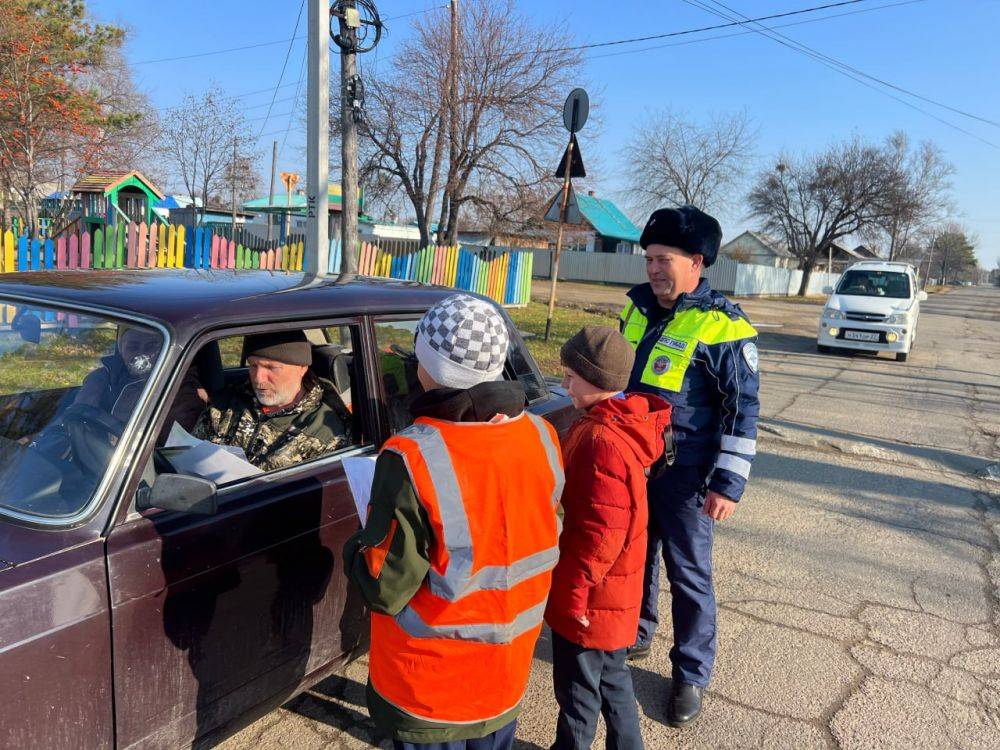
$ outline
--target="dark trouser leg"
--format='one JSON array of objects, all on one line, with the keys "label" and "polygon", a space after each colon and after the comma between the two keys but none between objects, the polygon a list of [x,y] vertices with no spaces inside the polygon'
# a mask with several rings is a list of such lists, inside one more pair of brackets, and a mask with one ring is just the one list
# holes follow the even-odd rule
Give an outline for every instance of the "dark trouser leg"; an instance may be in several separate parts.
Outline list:
[{"label": "dark trouser leg", "polygon": [[660,561],[661,545],[655,522],[650,514],[645,572],[644,577],[644,590],[636,641],[635,646],[647,646],[651,644],[656,631],[659,619],[658,612]]},{"label": "dark trouser leg", "polygon": [[657,498],[651,506],[663,544],[663,553],[670,586],[674,641],[670,654],[674,679],[701,687],[707,687],[716,655],[716,603],[712,580],[712,550],[714,523],[703,511],[702,484],[705,472],[697,468],[679,466],[669,471],[667,479],[674,478],[669,494]]},{"label": "dark trouser leg", "polygon": [[552,632],[553,658],[553,680],[556,698],[560,708],[557,724],[556,738],[551,750],[589,750],[593,741],[601,708],[600,686],[605,653],[581,647]]},{"label": "dark trouser leg", "polygon": [[621,649],[611,652],[604,652],[604,665],[600,685],[602,704],[601,709],[605,719],[607,733],[605,747],[609,750],[639,750],[643,748],[638,711],[630,670],[626,663],[626,649]]},{"label": "dark trouser leg", "polygon": [[516,732],[516,720],[482,738],[436,743],[412,743],[393,740],[394,750],[511,750]]}]

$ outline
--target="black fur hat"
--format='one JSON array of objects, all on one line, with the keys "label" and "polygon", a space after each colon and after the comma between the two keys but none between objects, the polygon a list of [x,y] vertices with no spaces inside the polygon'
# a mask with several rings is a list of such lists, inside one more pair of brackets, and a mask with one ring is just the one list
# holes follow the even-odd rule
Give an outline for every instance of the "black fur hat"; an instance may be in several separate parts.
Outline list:
[{"label": "black fur hat", "polygon": [[651,244],[657,244],[678,248],[690,254],[701,254],[704,258],[704,266],[711,266],[718,254],[721,245],[722,231],[719,222],[713,217],[690,205],[653,211],[641,235],[640,244],[644,250]]}]

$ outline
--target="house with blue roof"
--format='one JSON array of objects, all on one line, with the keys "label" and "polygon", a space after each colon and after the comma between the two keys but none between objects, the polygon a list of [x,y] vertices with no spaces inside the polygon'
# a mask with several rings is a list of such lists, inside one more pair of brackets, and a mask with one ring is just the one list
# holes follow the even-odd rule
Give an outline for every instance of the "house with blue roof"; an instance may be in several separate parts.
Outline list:
[{"label": "house with blue roof", "polygon": [[565,249],[592,252],[624,254],[643,254],[639,242],[641,231],[619,208],[612,200],[596,197],[592,190],[585,195],[577,193],[576,200],[583,222],[580,226],[569,227],[566,233],[566,242]]}]

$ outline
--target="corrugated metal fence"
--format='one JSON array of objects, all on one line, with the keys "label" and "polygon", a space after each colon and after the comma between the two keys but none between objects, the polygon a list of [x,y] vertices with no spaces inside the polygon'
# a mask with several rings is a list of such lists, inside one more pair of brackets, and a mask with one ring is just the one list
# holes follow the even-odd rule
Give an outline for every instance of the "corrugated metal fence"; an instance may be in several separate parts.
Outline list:
[{"label": "corrugated metal fence", "polygon": [[[704,274],[715,289],[738,296],[797,295],[803,271],[739,263],[731,258],[720,257]],[[580,281],[619,284],[637,284],[647,281],[644,256],[571,251],[560,254],[559,280]],[[552,250],[534,250],[534,278],[551,278]],[[836,284],[840,275],[814,271],[810,279],[808,294],[819,294],[824,286]]]}]

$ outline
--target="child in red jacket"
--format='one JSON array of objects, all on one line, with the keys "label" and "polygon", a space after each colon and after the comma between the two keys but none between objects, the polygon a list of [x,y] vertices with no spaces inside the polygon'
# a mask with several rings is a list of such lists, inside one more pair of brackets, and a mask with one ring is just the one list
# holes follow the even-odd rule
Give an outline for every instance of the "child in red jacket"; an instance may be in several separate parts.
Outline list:
[{"label": "child in red jacket", "polygon": [[669,431],[671,411],[668,402],[649,394],[623,395],[634,360],[634,351],[617,330],[588,325],[562,346],[563,383],[577,408],[586,412],[572,427],[563,443],[566,483],[562,498],[564,525],[560,538],[560,558],[555,570],[545,618],[553,633],[553,680],[560,711],[554,750],[588,750],[594,738],[599,714],[603,713],[607,727],[607,749],[630,750],[643,747],[631,676],[626,663],[626,648],[634,642],[642,600],[648,521],[645,471],[664,454],[664,431]]}]

